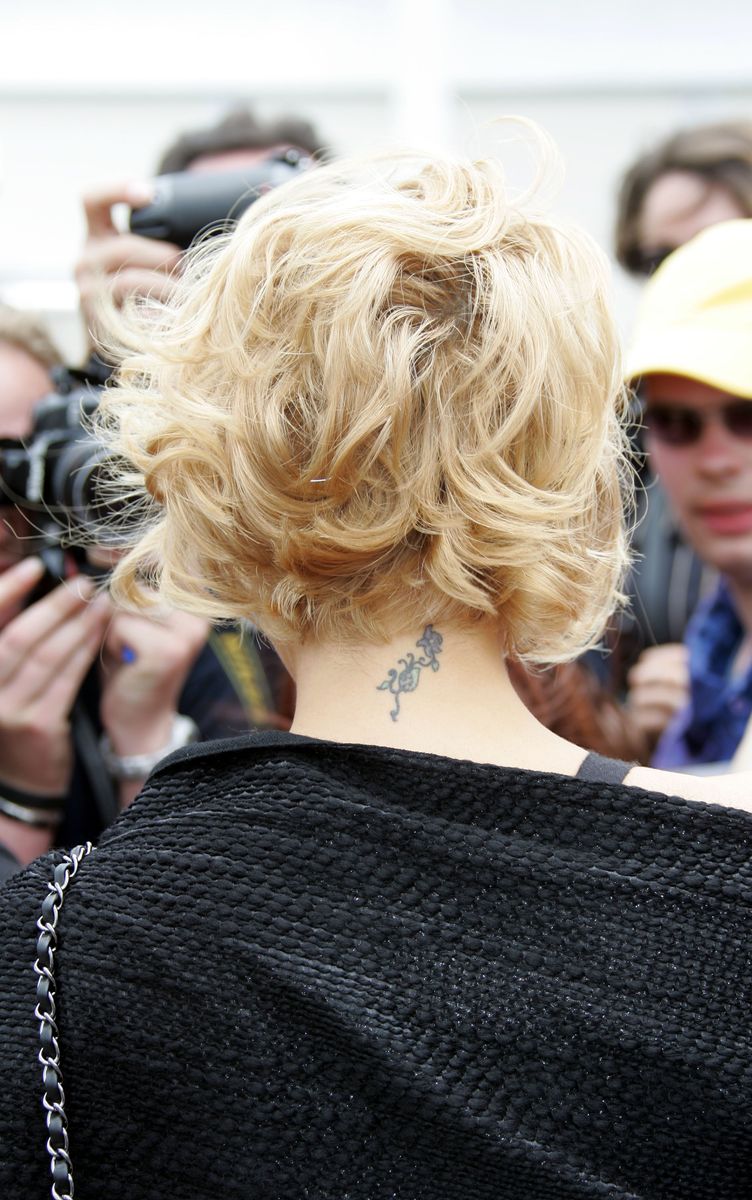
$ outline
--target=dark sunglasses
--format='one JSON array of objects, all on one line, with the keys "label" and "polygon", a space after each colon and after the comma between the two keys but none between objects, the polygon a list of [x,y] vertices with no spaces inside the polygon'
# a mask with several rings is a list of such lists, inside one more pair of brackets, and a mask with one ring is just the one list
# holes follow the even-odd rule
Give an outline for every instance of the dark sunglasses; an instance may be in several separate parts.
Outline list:
[{"label": "dark sunglasses", "polygon": [[686,447],[699,442],[709,418],[718,417],[728,432],[741,439],[752,440],[752,400],[738,399],[708,413],[680,406],[646,403],[642,410],[642,422],[647,433],[664,444],[679,447]]}]

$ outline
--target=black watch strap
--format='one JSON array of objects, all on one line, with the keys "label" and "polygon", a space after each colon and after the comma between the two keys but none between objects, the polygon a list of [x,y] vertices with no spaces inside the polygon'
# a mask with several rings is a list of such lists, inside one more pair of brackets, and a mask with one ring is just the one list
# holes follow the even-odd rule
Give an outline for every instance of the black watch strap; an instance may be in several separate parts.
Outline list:
[{"label": "black watch strap", "polygon": [[42,795],[17,788],[0,779],[0,813],[28,825],[35,827],[46,827],[58,825],[62,819],[65,802],[65,796]]}]

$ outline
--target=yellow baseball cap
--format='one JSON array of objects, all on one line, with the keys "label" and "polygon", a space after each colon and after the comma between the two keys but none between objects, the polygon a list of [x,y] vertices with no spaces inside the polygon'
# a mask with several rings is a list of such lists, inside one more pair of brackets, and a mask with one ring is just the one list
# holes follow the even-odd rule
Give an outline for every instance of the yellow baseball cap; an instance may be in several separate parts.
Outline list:
[{"label": "yellow baseball cap", "polygon": [[722,222],[709,227],[669,255],[644,288],[633,337],[625,357],[625,377],[630,382],[648,374],[664,373],[691,378],[731,394],[752,399],[752,218]]}]

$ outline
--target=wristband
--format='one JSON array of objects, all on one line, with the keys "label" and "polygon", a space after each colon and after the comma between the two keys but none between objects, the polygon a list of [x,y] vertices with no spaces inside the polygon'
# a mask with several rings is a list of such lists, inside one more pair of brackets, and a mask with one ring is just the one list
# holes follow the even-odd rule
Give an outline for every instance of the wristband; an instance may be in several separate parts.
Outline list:
[{"label": "wristband", "polygon": [[33,827],[43,828],[56,827],[61,823],[64,813],[65,796],[40,795],[19,789],[0,781],[0,813],[12,819]]},{"label": "wristband", "polygon": [[129,782],[145,779],[159,762],[169,754],[196,740],[199,734],[198,727],[192,719],[181,714],[174,714],[170,740],[167,744],[156,751],[147,753],[119,756],[113,750],[109,737],[105,734],[100,741],[100,750],[106,766],[112,777],[119,782]]}]

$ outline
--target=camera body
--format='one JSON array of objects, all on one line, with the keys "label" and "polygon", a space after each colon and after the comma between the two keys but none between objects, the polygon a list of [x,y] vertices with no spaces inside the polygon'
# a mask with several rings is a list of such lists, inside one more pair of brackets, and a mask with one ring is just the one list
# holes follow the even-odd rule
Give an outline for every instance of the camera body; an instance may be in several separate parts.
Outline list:
[{"label": "camera body", "polygon": [[312,160],[293,147],[284,152],[242,169],[225,172],[182,172],[159,176],[153,181],[154,199],[151,204],[131,211],[130,230],[139,235],[166,241],[185,249],[200,235],[231,230],[244,211],[263,194],[310,168]]},{"label": "camera body", "polygon": [[[109,373],[95,358],[93,372],[59,368],[52,371],[55,390],[37,404],[31,433],[23,439],[0,439],[0,505],[14,505],[29,518],[29,537],[24,539],[26,552],[39,554],[47,565],[46,589],[66,574],[66,556],[74,559],[79,570],[90,572],[82,542],[113,542],[113,514],[123,514],[128,507],[141,508],[133,494],[118,496],[112,489],[113,464],[110,451],[91,431],[90,420],[97,408],[99,392]],[[312,166],[312,160],[293,147],[239,171],[201,173],[184,172],[156,177],[153,203],[131,212],[130,229],[138,235],[166,240],[186,249],[200,234],[230,230],[241,214],[260,196]]]},{"label": "camera body", "polygon": [[97,408],[98,396],[90,387],[77,382],[73,374],[65,369],[56,369],[53,375],[58,390],[43,398],[35,408],[31,433],[23,439],[0,439],[0,481],[3,502],[16,505],[41,520],[52,519],[68,526],[89,527],[102,519],[106,506],[99,487],[102,464],[109,459],[108,450],[87,428],[87,422]]},{"label": "camera body", "polygon": [[119,506],[109,485],[112,475],[111,451],[88,429],[88,421],[97,408],[99,392],[86,382],[86,374],[57,367],[53,372],[53,383],[58,390],[43,398],[36,407],[31,432],[23,439],[0,438],[0,505],[14,507],[24,514],[28,523],[28,533],[22,537],[25,554],[38,554],[46,565],[46,575],[31,599],[36,599],[69,573],[71,560],[76,570],[91,574],[83,542],[96,542],[96,532]]}]

